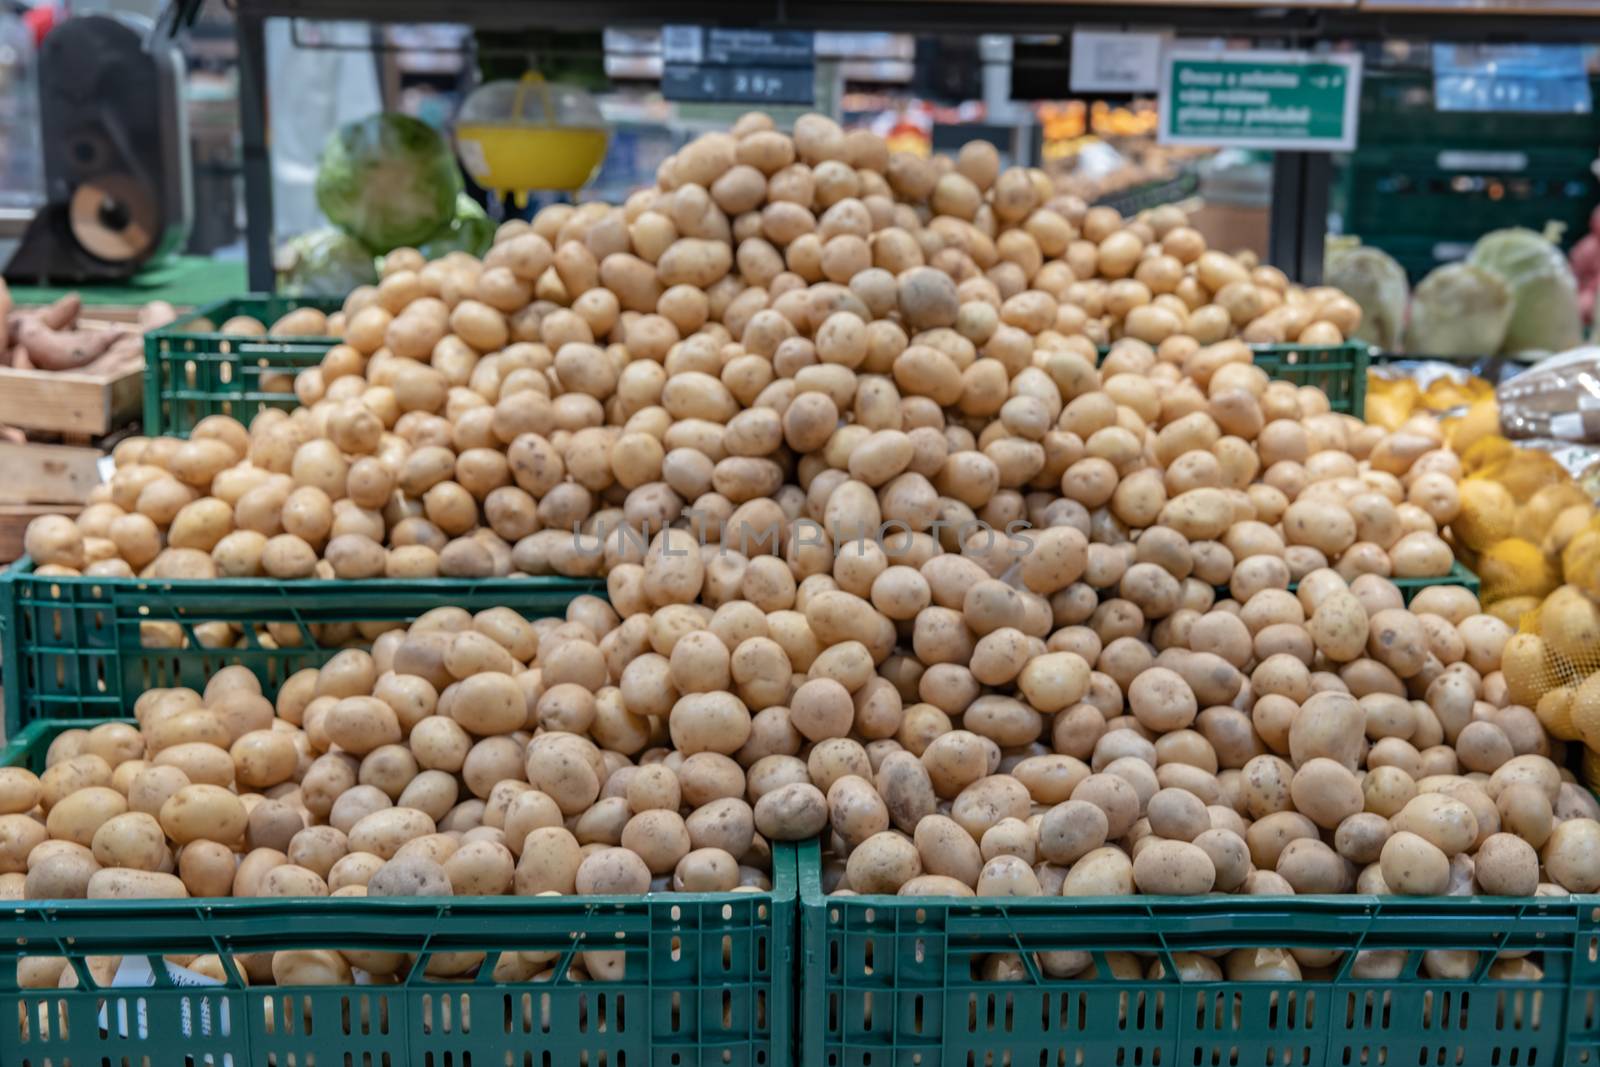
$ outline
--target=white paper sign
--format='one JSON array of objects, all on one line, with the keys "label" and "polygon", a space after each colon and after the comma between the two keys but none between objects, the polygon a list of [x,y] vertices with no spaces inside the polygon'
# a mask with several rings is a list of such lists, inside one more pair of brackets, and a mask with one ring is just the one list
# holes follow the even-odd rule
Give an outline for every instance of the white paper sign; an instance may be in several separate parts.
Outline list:
[{"label": "white paper sign", "polygon": [[[212,1000],[198,997],[199,1017],[195,1017],[195,1001],[185,1000],[181,1003],[180,1027],[185,1038],[195,1038],[197,1030],[202,1038],[230,1032],[229,1004],[220,999],[214,1016]],[[116,1015],[115,1028],[122,1038],[134,1036],[141,1041],[148,1040],[150,1035],[147,1007],[143,998],[132,998],[136,1008],[131,1019],[128,1009],[129,997],[115,1000]],[[147,987],[155,985],[155,980],[147,958],[136,955],[124,956],[111,981],[111,988]],[[207,976],[167,961],[162,961],[169,979],[174,986],[193,987],[218,986],[224,984]],[[111,1028],[107,1007],[101,1006],[98,1017],[99,1026],[103,1031]],[[221,1067],[234,1067],[232,1055],[225,1055]]]},{"label": "white paper sign", "polygon": [[694,25],[670,24],[662,26],[661,33],[662,62],[671,63],[698,64],[704,61],[704,39],[701,27]]},{"label": "white paper sign", "polygon": [[1075,92],[1115,91],[1120,92],[1153,92],[1159,87],[1160,62],[1164,36],[1156,33],[1134,33],[1074,31],[1072,35],[1070,89]]}]

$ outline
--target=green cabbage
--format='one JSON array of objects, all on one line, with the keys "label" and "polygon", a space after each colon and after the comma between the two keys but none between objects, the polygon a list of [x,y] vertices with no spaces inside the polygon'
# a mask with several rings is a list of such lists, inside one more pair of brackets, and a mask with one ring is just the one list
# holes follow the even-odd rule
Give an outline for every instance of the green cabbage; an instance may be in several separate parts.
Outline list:
[{"label": "green cabbage", "polygon": [[1581,342],[1581,324],[1576,280],[1564,256],[1553,240],[1525,228],[1496,230],[1479,239],[1468,258],[1468,262],[1500,277],[1510,289],[1513,306],[1502,349],[1512,354],[1528,351],[1562,352]]},{"label": "green cabbage", "polygon": [[1413,294],[1410,318],[1405,335],[1405,348],[1408,353],[1429,356],[1481,356],[1499,353],[1513,310],[1512,294],[1508,286],[1496,275],[1464,261],[1437,267],[1419,283]]},{"label": "green cabbage", "polygon": [[1387,351],[1395,351],[1400,340],[1410,293],[1406,272],[1393,258],[1379,249],[1363,246],[1344,248],[1331,246],[1326,256],[1325,283],[1343,291],[1362,308],[1361,324],[1351,338],[1378,346]]},{"label": "green cabbage", "polygon": [[434,260],[454,251],[461,251],[480,257],[491,248],[497,227],[480,205],[464,192],[457,197],[454,216],[440,229],[416,247],[427,260]]},{"label": "green cabbage", "polygon": [[278,291],[284,295],[298,297],[318,296],[343,297],[358,286],[378,283],[374,254],[354,238],[330,227],[299,235],[280,246],[275,255],[275,265],[278,276]]},{"label": "green cabbage", "polygon": [[446,139],[430,126],[406,115],[384,113],[346,124],[329,137],[319,162],[316,184],[317,203],[334,224],[380,254],[427,240],[454,218],[456,199],[464,186],[453,151]]}]

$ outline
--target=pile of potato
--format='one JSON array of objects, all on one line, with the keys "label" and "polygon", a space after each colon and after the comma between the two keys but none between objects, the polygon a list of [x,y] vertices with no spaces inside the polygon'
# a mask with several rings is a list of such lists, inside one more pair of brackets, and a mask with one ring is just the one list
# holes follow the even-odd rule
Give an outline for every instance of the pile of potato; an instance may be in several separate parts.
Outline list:
[{"label": "pile of potato", "polygon": [[[204,690],[154,690],[138,700],[135,722],[61,734],[40,778],[15,767],[0,772],[0,894],[28,899],[218,896],[569,894],[765,889],[769,842],[826,835],[828,891],[952,896],[1361,893],[1538,895],[1600,890],[1600,807],[1560,769],[1561,751],[1529,709],[1512,703],[1499,663],[1511,630],[1457,586],[1425,589],[1408,609],[1387,579],[1315,570],[1292,593],[1277,584],[1217,602],[1209,584],[1179,582],[1194,553],[1180,538],[1141,537],[1141,581],[1182,591],[1149,618],[1130,600],[1072,602],[1047,590],[1086,562],[1082,536],[1069,529],[1003,583],[961,554],[935,554],[913,569],[854,546],[802,581],[777,557],[708,567],[685,530],[660,533],[641,563],[620,563],[609,576],[611,602],[580,596],[560,621],[442,607],[290,678],[272,702],[242,667],[222,670]],[[385,978],[405,971],[405,956],[324,951],[240,960],[252,982],[348,981],[351,966]],[[1252,953],[1226,963],[1228,975],[1279,978],[1328,965],[1316,953]],[[497,980],[526,980],[548,969],[546,953],[502,958]],[[1056,977],[1093,973],[1086,953],[1042,953],[1040,966]],[[1426,968],[1440,978],[1471,973],[1471,954],[1431,953]],[[583,976],[618,978],[624,957],[584,953]],[[27,961],[29,982],[74,981],[57,961]],[[464,953],[431,964],[438,976],[471,974],[482,958]],[[1404,953],[1375,953],[1360,964],[1368,977],[1399,967]],[[996,955],[979,966],[988,977],[1017,977],[1021,961]],[[1496,962],[1508,976],[1536,976],[1536,964]]]},{"label": "pile of potato", "polygon": [[868,532],[895,526],[890,548],[919,552],[929,530],[943,551],[963,549],[962,528],[1072,523],[1106,546],[1159,523],[1195,540],[1217,541],[1242,522],[1280,527],[1296,574],[1324,565],[1407,577],[1446,573],[1451,557],[1437,530],[1460,509],[1452,480],[1460,471],[1427,416],[1385,434],[1329,412],[1321,392],[1269,381],[1252,363],[1246,340],[1341,341],[1360,315],[1337,291],[1292,287],[1279,272],[1213,251],[1172,207],[1132,220],[1054,193],[1039,172],[1000,168],[992,146],[971,144],[952,162],[889,155],[876,137],[810,115],[788,137],[759,115],[688,145],[627,205],[557,206],[505,227],[483,262],[458,254],[428,264],[408,249],[387,256],[382,284],[356,291],[333,317],[303,308],[273,330],[344,338],[294,384],[303,408],[261,415],[248,429],[225,417],[203,420],[187,441],[132,439],[116,449],[117,473],[78,520],[41,519],[26,543],[37,565],[96,575],[334,577],[599,573],[611,560],[579,545],[627,526],[643,542],[665,525],[689,521],[713,541],[731,524],[784,549],[799,518],[823,520],[828,543],[841,539],[827,508]]},{"label": "pile of potato", "polygon": [[[1238,601],[1194,604],[1130,635],[1112,611],[1055,630],[1041,648],[997,670],[993,652],[1029,638],[995,622],[1000,583],[974,582],[959,609],[935,617],[962,642],[948,658],[925,614],[917,618],[911,648],[885,663],[883,674],[916,680],[915,697],[888,739],[854,728],[871,773],[818,783],[829,795],[833,848],[842,861],[827,876],[834,892],[972,895],[1068,895],[1376,892],[1401,894],[1587,892],[1600,888],[1600,806],[1559,767],[1561,752],[1529,708],[1511,703],[1498,660],[1511,631],[1458,586],[1425,589],[1408,610],[1391,582],[1368,575],[1348,584],[1331,570],[1308,575],[1295,593],[1269,587]],[[966,690],[950,711],[946,687]]]},{"label": "pile of potato", "polygon": [[[150,690],[136,702],[135,721],[67,731],[53,740],[42,776],[17,767],[0,769],[0,896],[10,899],[635,894],[654,891],[735,892],[771,889],[769,840],[814,836],[825,818],[819,795],[813,812],[763,793],[744,742],[752,732],[746,707],[730,694],[699,688],[699,661],[687,653],[712,631],[691,631],[683,612],[621,620],[603,600],[584,596],[571,605],[566,619],[527,620],[513,611],[441,608],[379,636],[370,652],[353,648],[289,679],[272,702],[248,669],[230,666],[213,676],[204,690]],[[316,952],[243,957],[240,964],[252,982],[307,983],[306,959],[325,981],[349,981],[351,965],[386,979],[410,966],[401,954]],[[557,953],[516,953],[500,958],[497,980],[528,980],[549,967]],[[582,952],[582,977],[621,978],[623,952]],[[483,954],[435,957],[428,973],[456,977],[475,970]],[[60,959],[24,961],[27,981],[52,985],[65,973]],[[709,620],[718,632],[749,627],[749,604]],[[643,685],[653,712],[663,694],[676,704],[670,717],[637,709]],[[684,649],[671,660],[646,652],[653,641],[670,653],[679,637]],[[769,692],[784,693],[787,669],[767,679]],[[215,958],[188,964],[221,979]],[[681,606],[698,623],[702,609]]]},{"label": "pile of potato", "polygon": [[[290,679],[272,703],[247,671],[224,670],[201,692],[163,689],[140,698],[136,723],[62,735],[42,777],[0,771],[0,891],[21,896],[536,894],[761,888],[769,842],[826,835],[829,891],[963,896],[1335,892],[1535,894],[1600,889],[1600,807],[1560,769],[1562,752],[1499,671],[1510,629],[1461,588],[1428,589],[1408,607],[1390,578],[1447,574],[1461,465],[1429,415],[1387,432],[1330,411],[1324,394],[1266,378],[1247,341],[1339,342],[1359,318],[1352,301],[1213,251],[1167,208],[1130,221],[1053,194],[1034,171],[1000,170],[988,145],[941,163],[887,155],[879,139],[809,115],[789,138],[754,115],[686,147],[626,206],[557,207],[503,229],[486,259],[391,254],[382,279],[324,322],[305,311],[285,331],[343,338],[294,384],[302,408],[200,422],[189,439],[132,439],[116,449],[117,472],[77,519],[37,519],[26,541],[41,574],[362,578],[531,574],[604,575],[610,602],[579,597],[562,622],[440,608],[406,627],[349,624],[314,634],[324,644],[371,642]],[[251,981],[309,982],[398,973],[404,957],[328,952],[248,960]],[[297,627],[206,624],[202,644],[299,642]],[[1254,951],[1226,964],[1231,976],[1277,977],[1316,958]],[[1040,962],[1051,975],[1089,974],[1090,959],[1066,952]],[[616,978],[620,954],[587,952],[582,974]],[[499,964],[521,978],[545,973],[550,959],[523,954]],[[183,632],[157,621],[143,630],[148,646],[177,645]],[[481,956],[434,962],[439,974],[472,974]],[[1022,961],[996,955],[984,973],[1012,976]]]},{"label": "pile of potato", "polygon": [[[1368,574],[1349,582],[1325,568],[1304,577],[1294,594],[1274,586],[1215,603],[1195,586],[1187,603],[1145,627],[1125,602],[1105,601],[1080,620],[1056,618],[1046,641],[1027,633],[1031,593],[974,574],[964,594],[918,613],[896,650],[854,695],[856,718],[846,741],[822,740],[786,761],[824,793],[830,817],[822,885],[831,893],[966,897],[1240,894],[1560,895],[1600,891],[1600,806],[1564,767],[1565,753],[1530,708],[1514,702],[1499,663],[1513,631],[1461,587],[1429,587],[1407,609],[1390,581]],[[1330,951],[1252,949],[1178,961],[1187,979],[1280,980],[1333,976],[1341,955]],[[1456,980],[1476,973],[1477,952],[1437,950],[1423,954],[1423,973]],[[1100,977],[1088,952],[1038,952],[1037,967],[1052,977]],[[1360,952],[1352,973],[1361,978],[1395,978],[1406,964],[1406,951]],[[1014,953],[974,958],[975,977],[1025,981],[1029,966]],[[1537,979],[1543,972],[1537,961],[1509,952],[1491,963],[1494,978]],[[1109,963],[1117,977],[1161,977],[1161,963],[1121,953]],[[1168,582],[1188,564],[1179,541],[1159,546]],[[847,752],[853,771],[818,775],[816,754],[827,747],[831,765]],[[902,697],[898,727],[882,708],[890,686]],[[791,722],[801,710],[809,679],[789,701]],[[851,618],[872,609],[852,603]]]}]

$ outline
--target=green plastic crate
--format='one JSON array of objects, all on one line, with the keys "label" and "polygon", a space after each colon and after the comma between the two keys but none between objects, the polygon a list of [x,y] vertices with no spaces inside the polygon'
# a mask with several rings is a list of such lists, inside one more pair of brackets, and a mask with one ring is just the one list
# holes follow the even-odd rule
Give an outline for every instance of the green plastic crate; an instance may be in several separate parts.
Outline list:
[{"label": "green plastic crate", "polygon": [[248,315],[268,324],[299,307],[314,307],[327,312],[337,311],[342,301],[324,299],[293,299],[271,295],[248,295],[203,307],[145,336],[146,373],[144,415],[144,434],[186,436],[196,423],[212,414],[227,414],[246,424],[263,409],[299,406],[292,387],[295,373],[318,364],[337,339],[309,337],[269,338],[196,331],[196,324],[203,319],[218,327],[232,316]]},{"label": "green plastic crate", "polygon": [[[1522,150],[1531,147],[1592,147],[1600,141],[1600,111],[1585,113],[1546,113],[1439,111],[1435,106],[1432,70],[1395,71],[1367,70],[1362,73],[1358,146],[1412,146],[1420,142],[1455,142],[1464,147]],[[1600,78],[1590,77],[1591,91],[1600,97]]]},{"label": "green plastic crate", "polygon": [[[1328,396],[1331,410],[1362,417],[1364,413],[1367,371],[1371,358],[1371,347],[1357,342],[1347,342],[1340,345],[1320,346],[1292,344],[1258,344],[1250,346],[1253,362],[1272,379],[1286,381],[1299,386],[1312,386],[1321,390]],[[1109,350],[1109,346],[1102,346],[1099,351],[1101,359]]]},{"label": "green plastic crate", "polygon": [[1434,586],[1461,586],[1467,588],[1476,596],[1481,595],[1481,583],[1477,575],[1458,560],[1453,562],[1450,573],[1446,576],[1417,578],[1394,578],[1390,579],[1401,591],[1408,605],[1420,590]]},{"label": "green plastic crate", "polygon": [[[1453,561],[1451,570],[1447,575],[1435,577],[1393,578],[1388,579],[1397,587],[1408,605],[1422,589],[1434,586],[1461,586],[1467,588],[1476,596],[1481,593],[1481,583],[1477,576],[1459,561]],[[1218,599],[1231,595],[1227,586],[1216,587]],[[1292,592],[1298,589],[1298,582],[1291,582],[1288,589]]]},{"label": "green plastic crate", "polygon": [[[799,851],[801,928],[800,1067],[1472,1067],[1549,1067],[1596,1063],[1600,1047],[1600,895],[1557,898],[1248,897],[972,898],[823,895],[815,843]],[[1030,955],[1045,950],[1089,951],[1098,974],[1111,975],[1104,953],[1129,950],[1163,962],[1167,976],[1176,975],[1170,954],[1252,947],[1328,949],[1344,953],[1340,963],[1295,983],[1048,977]],[[1468,980],[1446,981],[1420,976],[1422,952],[1433,949],[1480,950],[1479,965]],[[1400,979],[1367,981],[1349,975],[1355,949],[1407,950]],[[1538,952],[1545,972],[1539,981],[1494,980],[1485,974],[1493,952]],[[976,962],[994,953],[1020,953],[1028,971],[1019,982],[983,981],[975,975]]]},{"label": "green plastic crate", "polygon": [[[339,623],[409,620],[437,606],[452,605],[476,611],[499,606],[515,608],[530,616],[560,614],[574,595],[605,592],[599,580],[520,576],[488,579],[388,579],[285,582],[267,578],[226,578],[184,581],[83,577],[36,577],[26,558],[0,575],[0,654],[3,658],[6,737],[15,737],[26,723],[43,719],[104,719],[128,715],[137,697],[150,687],[202,686],[213,673],[230,664],[246,665],[272,690],[294,671],[323,663],[338,647],[320,645],[313,627]],[[195,626],[210,622],[239,623],[244,647],[202,648]],[[178,623],[187,648],[144,647],[140,630],[154,623]],[[295,647],[266,647],[249,623],[286,623],[301,643]]]},{"label": "green plastic crate", "polygon": [[1540,231],[1551,221],[1563,224],[1568,246],[1586,231],[1590,211],[1600,200],[1600,183],[1590,169],[1595,147],[1549,147],[1535,138],[1516,150],[1484,148],[1473,142],[1425,143],[1396,148],[1362,148],[1348,156],[1338,183],[1343,230],[1396,256],[1416,284],[1429,269],[1462,256],[1481,235],[1493,229],[1521,226]]},{"label": "green plastic crate", "polygon": [[1198,173],[1186,170],[1173,177],[1151,181],[1102,197],[1095,202],[1097,206],[1111,206],[1127,218],[1142,211],[1184,200],[1194,196],[1199,192],[1200,180]]},{"label": "green plastic crate", "polygon": [[1365,405],[1366,378],[1371,349],[1365,344],[1348,342],[1342,345],[1316,346],[1284,344],[1252,346],[1254,363],[1273,379],[1288,381],[1298,386],[1313,386],[1327,394],[1332,411],[1362,417]]},{"label": "green plastic crate", "polygon": [[[171,901],[7,901],[7,935],[0,947],[0,1063],[10,1067],[141,1065],[148,1067],[584,1067],[786,1067],[791,1062],[797,895],[795,846],[775,843],[771,892],[573,897],[206,899]],[[235,969],[226,986],[177,986],[166,980],[162,955],[273,951],[289,948],[354,948],[416,954],[416,963],[398,985],[246,988]],[[599,949],[624,952],[627,972],[619,981],[498,983],[491,977],[495,958],[508,951],[555,951],[559,976],[578,952]],[[109,955],[145,955],[162,983],[151,987],[94,988],[84,959]],[[37,955],[67,957],[80,982],[77,989],[24,990],[17,987],[16,960]],[[73,722],[36,722],[6,750],[0,764],[41,768],[50,737]],[[461,981],[426,978],[428,960],[446,952],[485,952],[482,977]]]}]

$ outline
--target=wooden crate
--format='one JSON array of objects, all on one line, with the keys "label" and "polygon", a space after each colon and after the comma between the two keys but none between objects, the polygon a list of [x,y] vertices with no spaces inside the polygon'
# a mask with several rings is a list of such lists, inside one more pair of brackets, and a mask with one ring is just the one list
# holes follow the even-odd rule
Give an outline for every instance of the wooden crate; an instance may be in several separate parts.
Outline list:
[{"label": "wooden crate", "polygon": [[20,444],[0,442],[0,470],[5,473],[0,479],[0,504],[85,504],[91,490],[102,481],[99,465],[105,454],[101,448],[34,443]]},{"label": "wooden crate", "polygon": [[84,509],[82,504],[20,504],[0,503],[0,565],[12,562],[21,557],[24,551],[24,536],[28,525],[34,518],[42,515],[59,514],[75,517]]},{"label": "wooden crate", "polygon": [[31,519],[44,514],[79,514],[92,489],[101,482],[99,465],[105,454],[98,448],[34,443],[18,444],[0,442],[0,513],[0,562],[11,562],[22,555],[24,532]]},{"label": "wooden crate", "polygon": [[47,371],[0,368],[0,424],[26,429],[73,435],[94,436],[106,434],[138,418],[142,406],[143,376],[141,369],[133,369],[111,377],[68,371]]},{"label": "wooden crate", "polygon": [[[112,376],[72,371],[22,370],[0,366],[0,425],[83,438],[105,435],[138,420],[143,405],[143,377],[141,369],[124,371]],[[137,329],[137,307],[96,307],[80,314],[77,329]]]}]

